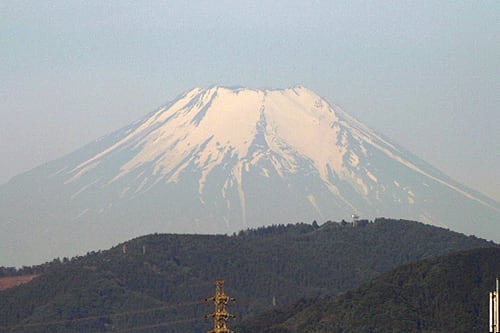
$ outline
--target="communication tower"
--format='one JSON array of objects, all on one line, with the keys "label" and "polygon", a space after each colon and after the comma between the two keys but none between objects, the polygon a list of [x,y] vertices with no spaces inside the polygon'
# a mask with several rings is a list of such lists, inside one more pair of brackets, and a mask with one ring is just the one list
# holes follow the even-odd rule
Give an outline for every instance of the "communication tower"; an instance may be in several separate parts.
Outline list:
[{"label": "communication tower", "polygon": [[214,312],[204,317],[212,317],[214,321],[214,328],[210,331],[206,333],[235,333],[227,327],[227,321],[235,316],[230,314],[225,308],[230,301],[232,302],[236,301],[235,299],[230,297],[224,293],[224,281],[220,280],[215,281],[216,287],[216,292],[214,296],[205,300],[206,301],[210,301],[214,303],[215,308]]},{"label": "communication tower", "polygon": [[496,291],[490,292],[489,307],[489,332],[494,333],[500,333],[500,299],[499,301],[500,295],[500,277],[497,277],[496,282]]}]

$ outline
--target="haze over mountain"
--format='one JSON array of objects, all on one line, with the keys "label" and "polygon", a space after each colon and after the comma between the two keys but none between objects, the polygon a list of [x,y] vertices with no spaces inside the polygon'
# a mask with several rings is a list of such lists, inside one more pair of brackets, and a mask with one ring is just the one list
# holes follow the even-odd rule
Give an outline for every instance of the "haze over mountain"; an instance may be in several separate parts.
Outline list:
[{"label": "haze over mountain", "polygon": [[207,89],[196,88],[183,94],[173,101],[129,126],[97,140],[71,154],[41,166],[14,178],[0,188],[0,265],[33,263],[59,256],[68,256],[94,249],[103,248],[132,237],[151,232],[228,233],[249,227],[287,222],[350,218],[352,213],[365,217],[386,216],[411,219],[447,227],[457,231],[499,241],[500,204],[456,182],[415,156],[371,130],[313,92],[301,86],[282,90],[261,90],[215,86]]}]

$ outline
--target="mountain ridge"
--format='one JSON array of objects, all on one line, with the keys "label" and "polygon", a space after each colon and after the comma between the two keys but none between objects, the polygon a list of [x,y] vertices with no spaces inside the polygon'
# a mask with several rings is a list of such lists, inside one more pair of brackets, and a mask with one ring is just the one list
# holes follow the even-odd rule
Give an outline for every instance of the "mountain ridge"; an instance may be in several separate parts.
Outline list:
[{"label": "mountain ridge", "polygon": [[235,328],[239,332],[288,333],[309,332],[313,333],[335,332],[479,332],[488,330],[488,312],[487,298],[490,291],[494,289],[496,276],[500,273],[500,248],[479,248],[456,252],[435,258],[426,259],[397,267],[375,278],[369,282],[339,295],[305,300],[261,315],[255,318],[247,318]]},{"label": "mountain ridge", "polygon": [[[0,322],[7,327],[21,325],[18,331],[24,332],[22,324],[71,320],[67,325],[42,326],[38,331],[34,326],[30,332],[65,332],[114,331],[136,326],[147,325],[196,317],[196,321],[187,326],[156,330],[163,332],[205,332],[209,325],[200,318],[210,310],[202,300],[213,294],[215,279],[225,280],[227,294],[239,300],[231,306],[231,312],[242,318],[306,298],[339,294],[356,287],[400,265],[457,251],[482,247],[499,248],[497,244],[425,224],[401,220],[379,219],[371,223],[367,221],[355,226],[350,223],[328,221],[320,225],[302,223],[264,227],[246,230],[230,235],[200,235],[154,234],[139,237],[116,245],[106,251],[90,251],[86,255],[73,258],[58,258],[45,264],[16,270],[0,267],[0,276],[25,275],[39,275],[31,282],[0,292]],[[167,307],[162,312],[126,317],[109,316],[87,322],[77,320],[82,317],[92,317],[121,312],[132,312],[159,307]]]},{"label": "mountain ridge", "polygon": [[[43,258],[73,255],[90,247],[102,248],[118,241],[142,234],[155,232],[208,233],[229,233],[245,228],[289,221],[308,221],[346,218],[353,214],[371,218],[387,216],[417,220],[499,241],[500,204],[454,181],[422,160],[380,135],[302,85],[287,89],[265,90],[240,88],[232,89],[215,86],[207,89],[194,88],[137,121],[72,153],[15,178],[0,187],[0,222],[6,239],[0,239],[0,263],[22,252],[28,257],[39,253],[44,244],[26,230],[47,238],[53,246]],[[77,252],[63,253],[68,249],[73,249],[78,246]]]}]

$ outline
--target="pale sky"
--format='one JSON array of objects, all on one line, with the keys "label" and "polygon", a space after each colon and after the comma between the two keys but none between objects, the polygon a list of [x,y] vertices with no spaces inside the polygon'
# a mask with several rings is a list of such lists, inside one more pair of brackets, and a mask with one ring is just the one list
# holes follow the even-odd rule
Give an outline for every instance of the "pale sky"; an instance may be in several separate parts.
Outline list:
[{"label": "pale sky", "polygon": [[97,138],[136,120],[188,89],[213,85],[242,86],[253,88],[285,88],[300,84],[312,90],[460,182],[500,202],[500,1],[136,1],[0,1],[0,184],[7,182],[11,177],[68,153]]}]

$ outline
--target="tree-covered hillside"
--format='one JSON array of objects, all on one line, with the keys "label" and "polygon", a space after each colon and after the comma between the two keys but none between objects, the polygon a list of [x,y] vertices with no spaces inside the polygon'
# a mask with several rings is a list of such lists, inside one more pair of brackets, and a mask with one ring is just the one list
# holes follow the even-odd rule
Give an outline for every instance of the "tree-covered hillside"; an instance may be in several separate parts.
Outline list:
[{"label": "tree-covered hillside", "polygon": [[484,248],[461,252],[434,259],[426,260],[402,266],[382,275],[359,288],[344,293],[335,297],[331,296],[301,302],[289,307],[267,313],[256,318],[247,319],[237,327],[237,332],[242,333],[258,332],[265,333],[346,333],[429,332],[456,332],[460,333],[481,332],[488,332],[488,293],[495,288],[495,279],[500,273],[500,248]]},{"label": "tree-covered hillside", "polygon": [[141,237],[119,245],[107,251],[93,252],[78,258],[57,260],[48,264],[16,270],[5,268],[1,270],[4,275],[27,274],[40,274],[32,282],[0,292],[0,332],[42,332],[73,332],[132,331],[136,327],[149,328],[147,332],[204,332],[210,328],[210,323],[203,320],[203,315],[214,310],[202,301],[214,293],[214,281],[221,278],[226,284],[226,293],[238,299],[238,303],[230,306],[230,311],[240,318],[250,317],[276,306],[291,304],[302,298],[310,298],[336,294],[359,286],[387,271],[403,264],[460,250],[497,245],[493,243],[420,223],[400,220],[379,219],[372,223],[361,224],[355,227],[348,223],[327,222],[321,226],[304,224],[282,225],[244,231],[234,235],[191,235],[157,234]]}]

